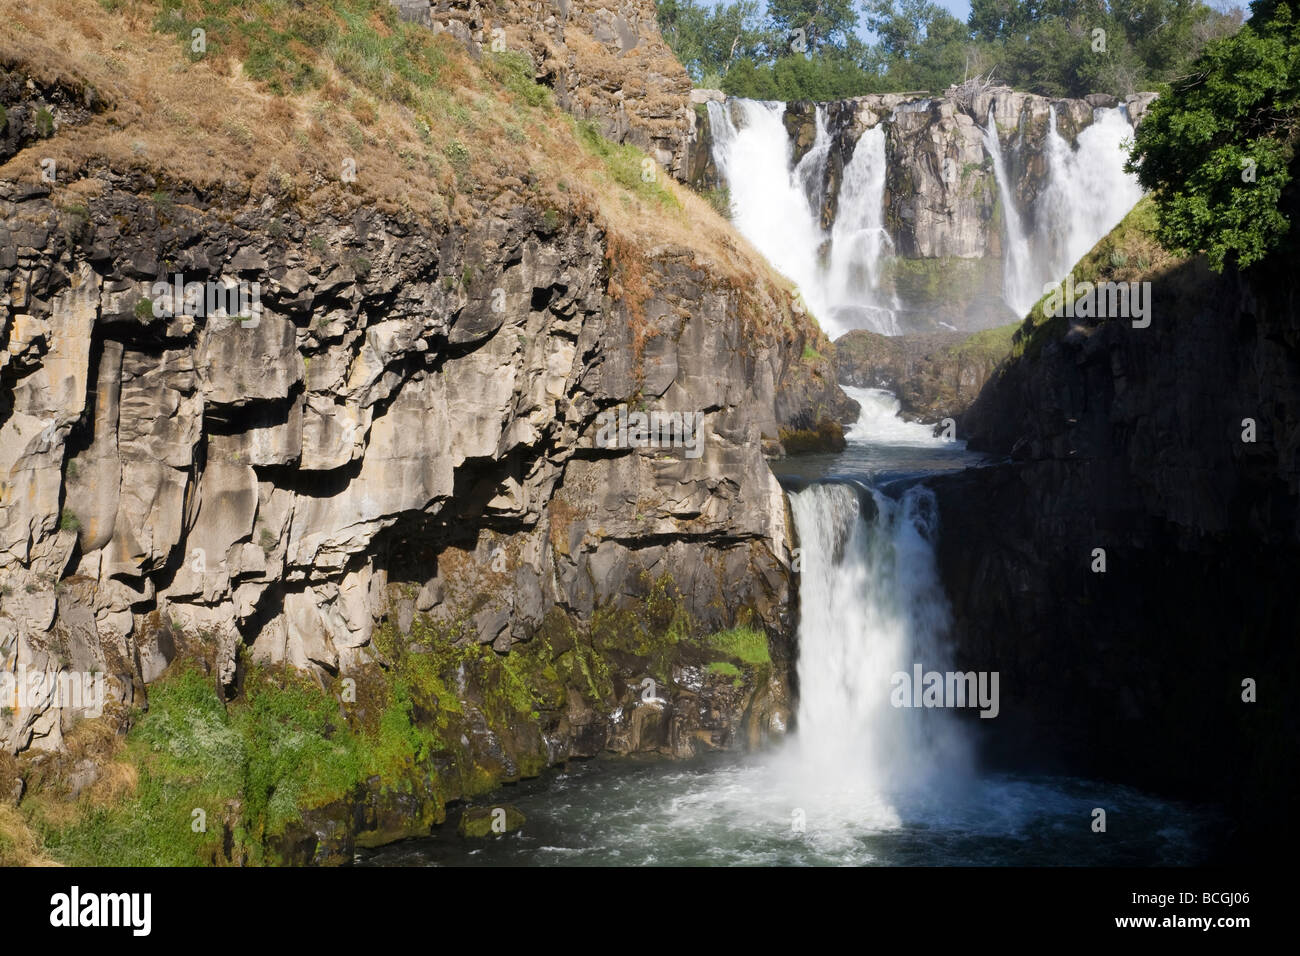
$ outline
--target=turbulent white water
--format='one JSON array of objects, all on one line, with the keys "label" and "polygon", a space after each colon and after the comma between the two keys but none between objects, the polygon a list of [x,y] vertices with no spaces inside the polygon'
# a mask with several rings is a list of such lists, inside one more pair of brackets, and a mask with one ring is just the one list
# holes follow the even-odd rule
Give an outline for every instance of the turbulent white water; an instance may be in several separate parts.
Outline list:
[{"label": "turbulent white water", "polygon": [[790,498],[803,557],[800,591],[798,746],[804,764],[799,773],[827,789],[847,787],[880,794],[895,794],[966,778],[970,756],[951,712],[940,709],[902,708],[891,705],[892,676],[921,663],[926,670],[948,670],[945,650],[950,614],[935,565],[934,544],[938,529],[937,507],[931,491],[916,485],[897,500],[872,489],[844,484],[813,485]]},{"label": "turbulent white water", "polygon": [[1045,284],[1059,280],[1140,201],[1143,192],[1134,175],[1124,172],[1124,141],[1133,134],[1123,108],[1094,110],[1094,121],[1079,134],[1074,149],[1058,134],[1055,109],[1051,110],[1045,146],[1048,180],[1032,208],[1033,234],[1027,237],[1012,194],[992,114],[984,134],[985,143],[993,162],[1006,227],[1006,247],[1004,251],[1004,298],[1017,317],[1023,316],[1042,295]]},{"label": "turbulent white water", "polygon": [[872,443],[891,446],[909,446],[921,448],[945,448],[953,445],[952,441],[935,436],[933,427],[922,423],[905,421],[900,415],[900,402],[891,392],[881,389],[841,386],[844,392],[860,404],[859,419],[845,430],[845,439],[852,444]]},{"label": "turbulent white water", "polygon": [[[951,615],[934,560],[939,511],[932,492],[917,484],[896,499],[861,483],[822,483],[791,495],[791,507],[802,553],[798,670],[800,693],[796,747],[786,755],[792,776],[821,795],[850,795],[872,809],[876,825],[891,826],[897,800],[924,789],[932,792],[969,779],[970,758],[965,736],[950,711],[893,707],[893,676],[921,663],[926,670],[947,670],[947,641]],[[932,436],[930,427],[901,420],[897,398],[885,390],[848,389],[861,406],[860,418],[847,435],[849,443],[938,448],[952,444]]]},{"label": "turbulent white water", "polygon": [[[714,160],[730,192],[733,223],[775,267],[797,284],[809,308],[833,337],[850,328],[865,328],[891,335],[899,331],[890,303],[878,291],[880,257],[889,249],[889,239],[883,227],[882,207],[885,176],[885,137],[880,126],[864,133],[845,168],[836,223],[829,233],[821,228],[819,210],[824,199],[823,186],[831,142],[822,106],[817,108],[815,142],[797,164],[793,164],[792,143],[783,122],[785,104],[738,99],[724,105],[708,103]],[[740,120],[733,123],[731,109]]]}]

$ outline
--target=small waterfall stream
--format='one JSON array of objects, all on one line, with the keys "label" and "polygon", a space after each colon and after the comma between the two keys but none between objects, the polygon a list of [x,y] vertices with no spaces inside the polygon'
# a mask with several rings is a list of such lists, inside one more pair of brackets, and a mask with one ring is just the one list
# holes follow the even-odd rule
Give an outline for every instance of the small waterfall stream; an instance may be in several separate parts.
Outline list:
[{"label": "small waterfall stream", "polygon": [[1003,250],[1003,296],[1016,315],[1023,315],[1040,296],[1033,276],[1030,250],[1003,158],[994,111],[991,104],[987,124],[983,131],[985,147],[993,163],[995,178],[998,187],[1005,235],[1005,244]]},{"label": "small waterfall stream", "polygon": [[1032,207],[1033,234],[1026,234],[1004,163],[992,110],[984,133],[985,145],[993,161],[1005,226],[1004,271],[1004,299],[1017,318],[1022,317],[1044,293],[1044,285],[1058,281],[1137,204],[1143,194],[1135,176],[1124,171],[1124,142],[1133,132],[1123,108],[1096,108],[1093,122],[1081,131],[1073,148],[1058,132],[1055,107],[1049,109],[1049,126],[1044,148],[1048,172],[1047,182]]},{"label": "small waterfall stream", "polygon": [[821,228],[820,211],[825,199],[826,168],[832,143],[823,106],[817,106],[814,143],[795,165],[790,138],[783,121],[785,104],[736,99],[726,105],[710,102],[707,106],[714,140],[713,157],[730,191],[733,223],[778,270],[797,284],[808,305],[832,337],[851,328],[866,328],[889,335],[900,332],[892,306],[879,292],[880,261],[893,247],[883,226],[883,198],[886,176],[885,135],[880,125],[863,134],[844,170],[836,220],[830,232]]}]

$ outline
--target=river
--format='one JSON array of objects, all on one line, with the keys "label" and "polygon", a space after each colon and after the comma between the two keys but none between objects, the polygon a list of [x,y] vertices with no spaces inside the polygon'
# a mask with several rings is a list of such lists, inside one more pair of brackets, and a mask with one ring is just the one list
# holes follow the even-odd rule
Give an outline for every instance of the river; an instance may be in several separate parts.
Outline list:
[{"label": "river", "polygon": [[[1165,801],[1120,785],[1052,775],[983,770],[969,731],[974,712],[896,706],[895,677],[920,663],[926,671],[947,671],[948,607],[934,562],[934,542],[943,525],[924,476],[980,463],[961,443],[934,438],[929,427],[900,420],[892,395],[874,390],[846,389],[864,408],[843,453],[775,463],[790,495],[802,552],[798,673],[801,692],[795,731],[780,745],[762,752],[716,754],[686,762],[620,758],[578,762],[500,791],[495,798],[520,809],[528,820],[520,831],[484,839],[461,838],[450,823],[432,836],[361,853],[356,862],[366,865],[1190,865],[1213,860],[1221,821],[1213,809]],[[1098,809],[1105,811],[1105,831],[1098,830]]]}]

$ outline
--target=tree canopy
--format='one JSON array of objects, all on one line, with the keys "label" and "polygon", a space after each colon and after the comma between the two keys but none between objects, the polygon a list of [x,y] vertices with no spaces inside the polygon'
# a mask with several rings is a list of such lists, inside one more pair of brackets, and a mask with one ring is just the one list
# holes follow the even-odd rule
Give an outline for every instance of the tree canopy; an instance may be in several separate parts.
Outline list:
[{"label": "tree canopy", "polygon": [[1291,241],[1288,208],[1295,209],[1294,181],[1300,125],[1300,0],[1255,0],[1251,19],[1235,35],[1210,42],[1202,53],[1151,107],[1136,134],[1129,165],[1144,187],[1154,192],[1159,220],[1158,237],[1167,248],[1190,252],[1204,251],[1215,270],[1230,262],[1245,268]]},{"label": "tree canopy", "polygon": [[701,86],[719,86],[733,95],[780,99],[815,99],[904,90],[939,91],[974,76],[988,76],[1019,89],[1055,96],[1079,96],[1094,92],[1124,95],[1177,80],[1210,41],[1236,32],[1243,14],[1227,0],[1214,8],[1202,0],[972,0],[970,16],[965,24],[932,0],[766,0],[721,0],[715,7],[706,0],[657,0],[660,26],[667,41]]}]

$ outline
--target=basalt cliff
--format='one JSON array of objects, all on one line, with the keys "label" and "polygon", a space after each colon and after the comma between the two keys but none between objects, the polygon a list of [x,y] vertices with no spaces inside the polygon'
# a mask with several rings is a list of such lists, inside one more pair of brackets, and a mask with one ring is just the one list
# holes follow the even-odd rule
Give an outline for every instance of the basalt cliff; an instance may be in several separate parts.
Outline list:
[{"label": "basalt cliff", "polygon": [[1287,809],[1295,766],[1296,711],[1288,691],[1299,666],[1295,627],[1300,611],[1292,579],[1300,557],[1300,303],[1280,272],[1282,254],[1246,272],[1212,273],[1202,257],[1170,257],[1153,241],[1154,212],[1148,199],[1074,268],[1076,281],[1150,282],[1151,320],[1050,317],[1036,307],[1017,334],[1013,353],[960,421],[958,432],[993,459],[992,466],[933,479],[943,516],[939,563],[955,614],[955,642],[961,664],[1002,672],[1003,710],[991,755],[1009,764],[1061,767],[1227,806],[1241,824],[1220,833],[1227,858],[1269,857],[1296,839]]},{"label": "basalt cliff", "polygon": [[[187,51],[192,24],[147,2],[110,14],[87,0],[63,23],[19,2],[0,32],[0,666],[15,679],[0,722],[0,801],[41,801],[112,801],[122,774],[140,780],[133,799],[149,802],[174,778],[209,784],[208,830],[190,834],[187,808],[151,806],[165,832],[124,862],[343,860],[354,845],[428,831],[453,804],[566,759],[608,751],[685,754],[758,743],[788,726],[794,607],[787,504],[765,461],[786,443],[834,441],[857,408],[836,387],[826,341],[781,280],[709,206],[677,183],[689,130],[688,78],[659,41],[650,4],[420,4],[375,5],[364,27],[393,61],[377,74],[335,39],[331,61],[288,67],[212,28],[207,53]],[[597,416],[619,407],[702,415],[699,457],[675,447],[601,447]],[[196,749],[134,747],[156,725],[184,712]],[[103,679],[103,706],[64,706],[52,690],[79,674]],[[266,738],[285,740],[269,778],[254,780]],[[221,306],[225,290],[241,290],[256,303],[241,315]],[[125,45],[151,52],[148,67],[113,55]],[[289,708],[250,737],[242,720]]]}]

